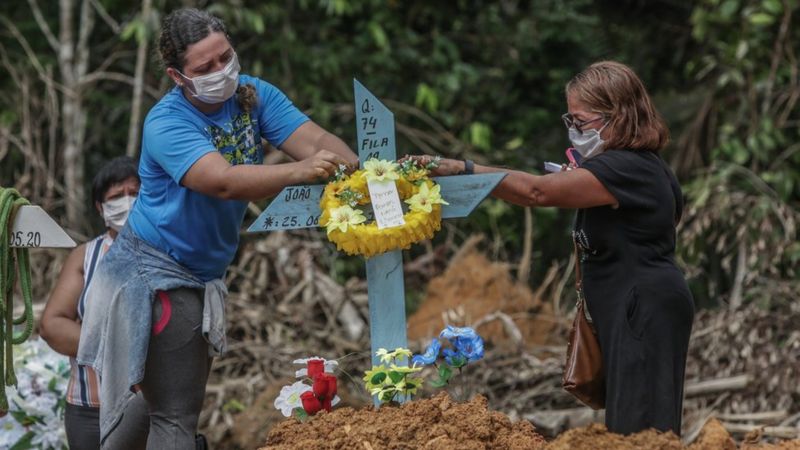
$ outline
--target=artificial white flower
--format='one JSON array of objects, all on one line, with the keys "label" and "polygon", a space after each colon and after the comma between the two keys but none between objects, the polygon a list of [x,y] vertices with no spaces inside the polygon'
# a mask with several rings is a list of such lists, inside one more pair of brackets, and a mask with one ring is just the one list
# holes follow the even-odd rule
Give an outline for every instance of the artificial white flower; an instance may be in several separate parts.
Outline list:
[{"label": "artificial white flower", "polygon": [[20,424],[9,414],[3,417],[0,417],[0,448],[6,449],[10,448],[20,440],[27,432],[25,428]]},{"label": "artificial white flower", "polygon": [[33,339],[14,347],[14,365],[18,382],[16,388],[10,387],[6,388],[11,413],[0,419],[0,448],[10,448],[28,433],[33,433],[29,448],[38,449],[60,449],[68,447],[63,423],[65,398],[70,372],[69,359],[56,353],[41,339]]},{"label": "artificial white flower", "polygon": [[358,225],[366,221],[366,218],[361,210],[355,209],[348,205],[342,205],[342,206],[332,209],[326,228],[328,234],[336,230],[342,232],[346,232],[348,228]]},{"label": "artificial white flower", "polygon": [[62,425],[63,419],[51,415],[45,423],[35,425],[32,429],[34,432],[34,437],[31,442],[35,449],[38,446],[43,449],[53,449],[66,448],[63,444],[67,439],[65,429]]},{"label": "artificial white flower", "polygon": [[297,381],[291,385],[282,387],[279,395],[274,402],[274,406],[286,417],[290,417],[295,408],[302,408],[301,394],[307,391],[311,391],[312,387],[305,384],[301,381]]},{"label": "artificial white flower", "polygon": [[296,378],[300,378],[308,376],[307,370],[307,364],[309,360],[323,360],[324,366],[324,372],[329,373],[333,373],[338,366],[338,361],[334,360],[327,360],[323,358],[316,356],[311,357],[302,359],[297,359],[292,362],[295,364],[303,364],[305,367],[296,371],[295,374]]},{"label": "artificial white flower", "polygon": [[418,192],[418,193],[405,200],[405,203],[410,204],[410,210],[423,212],[427,213],[431,213],[434,204],[450,205],[442,199],[440,192],[440,185],[436,184],[431,188],[428,187],[427,183],[422,183]]},{"label": "artificial white flower", "polygon": [[393,161],[386,160],[368,159],[363,165],[365,170],[364,175],[368,181],[383,182],[393,181],[399,179],[400,175],[398,171],[399,167],[398,164]]},{"label": "artificial white flower", "polygon": [[379,348],[376,352],[375,355],[379,357],[380,361],[385,364],[388,364],[392,362],[393,356],[387,349],[383,348]]}]

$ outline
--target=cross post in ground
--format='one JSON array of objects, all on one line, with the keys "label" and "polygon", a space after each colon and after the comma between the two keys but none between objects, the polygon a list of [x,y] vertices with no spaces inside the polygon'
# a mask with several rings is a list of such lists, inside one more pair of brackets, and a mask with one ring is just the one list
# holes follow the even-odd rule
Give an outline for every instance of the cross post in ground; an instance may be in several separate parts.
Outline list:
[{"label": "cross post in ground", "polygon": [[[402,251],[395,250],[367,258],[366,263],[369,305],[371,350],[373,366],[381,363],[375,353],[380,347],[391,351],[399,347],[407,348],[404,281]],[[369,159],[396,160],[395,133],[394,117],[391,111],[360,83],[354,79],[354,89],[358,153],[361,166]],[[319,204],[325,185],[286,186],[249,228],[247,232],[259,232],[317,227],[321,213]],[[475,174],[433,178],[441,187],[441,197],[450,204],[441,206],[441,219],[467,217],[504,177],[504,173]]]}]

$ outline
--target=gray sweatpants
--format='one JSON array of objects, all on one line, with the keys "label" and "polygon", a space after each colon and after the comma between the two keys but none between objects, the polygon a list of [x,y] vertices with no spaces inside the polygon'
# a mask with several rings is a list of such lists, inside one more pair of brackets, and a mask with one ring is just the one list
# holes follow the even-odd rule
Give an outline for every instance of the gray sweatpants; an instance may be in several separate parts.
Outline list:
[{"label": "gray sweatpants", "polygon": [[[100,450],[99,408],[86,407],[67,403],[65,411],[65,429],[70,450]],[[137,447],[143,447],[147,438],[149,423],[146,404],[140,392],[132,399],[120,421],[119,427],[127,428],[129,435],[136,436],[140,443]]]},{"label": "gray sweatpants", "polygon": [[[157,296],[153,309],[154,328],[149,343],[144,379],[140,385],[150,417],[150,427],[146,442],[146,450],[195,450],[198,419],[203,405],[205,390],[212,359],[208,355],[208,345],[201,333],[203,302],[203,291],[191,289],[175,289],[167,292],[167,305]],[[103,444],[103,450],[143,449],[144,443],[136,430],[125,426],[124,421],[110,433]]]},{"label": "gray sweatpants", "polygon": [[65,427],[69,449],[72,450],[96,450],[100,448],[99,407],[91,407],[71,404],[67,403],[65,409]]}]

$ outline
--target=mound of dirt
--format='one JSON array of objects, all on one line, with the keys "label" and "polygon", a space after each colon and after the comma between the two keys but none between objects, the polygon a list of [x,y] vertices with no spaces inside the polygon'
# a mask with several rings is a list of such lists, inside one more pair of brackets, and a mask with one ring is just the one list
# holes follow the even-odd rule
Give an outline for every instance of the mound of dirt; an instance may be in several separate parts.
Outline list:
[{"label": "mound of dirt", "polygon": [[351,408],[339,408],[329,413],[323,413],[302,424],[294,420],[285,420],[270,431],[266,445],[260,450],[286,450],[302,448],[312,449],[362,449],[367,450],[390,449],[467,450],[490,449],[527,450],[544,448],[544,437],[536,433],[530,422],[524,421],[514,423],[504,414],[489,410],[485,396],[477,396],[467,403],[455,403],[443,392],[432,398],[417,400],[397,407],[385,406],[377,410],[371,407],[355,410]]},{"label": "mound of dirt", "polygon": [[690,450],[734,450],[737,448],[735,443],[728,432],[718,420],[712,418],[705,423],[697,440],[690,446]]},{"label": "mound of dirt", "polygon": [[800,450],[800,440],[786,441],[773,444],[765,443],[743,443],[739,448],[728,432],[720,422],[715,419],[710,419],[705,424],[697,440],[688,447],[684,447],[676,434],[659,432],[652,429],[626,436],[608,432],[604,425],[598,424],[592,424],[586,427],[572,429],[563,433],[543,448],[547,450],[692,450],[767,450]]},{"label": "mound of dirt", "polygon": [[684,448],[676,435],[672,433],[661,433],[652,429],[626,436],[608,432],[605,426],[600,424],[592,424],[586,427],[569,430],[563,433],[547,445],[546,450],[674,450],[680,450]]},{"label": "mound of dirt", "polygon": [[[238,449],[249,450],[257,448],[264,444],[271,429],[287,419],[274,407],[274,401],[279,395],[282,387],[292,384],[297,379],[291,378],[284,378],[272,383],[255,398],[250,406],[234,417],[230,435],[224,440],[219,442],[213,447],[229,450]],[[339,386],[338,394],[341,400],[336,410],[346,407],[361,407],[365,405],[364,401],[359,397],[352,394],[352,384],[342,382]]]},{"label": "mound of dirt", "polygon": [[721,422],[713,418],[707,421],[695,442],[686,448],[674,433],[648,430],[626,436],[608,432],[605,426],[597,423],[566,431],[548,443],[526,419],[513,423],[505,414],[489,410],[486,398],[480,395],[465,403],[456,403],[443,391],[433,398],[418,400],[399,406],[385,406],[377,410],[370,406],[358,410],[348,407],[335,409],[332,413],[322,413],[303,424],[293,419],[282,421],[269,432],[266,445],[259,450],[286,450],[302,448],[331,449],[412,449],[445,450],[455,449],[556,450],[800,450],[800,439],[773,443],[760,443],[761,435],[748,436],[739,447]]},{"label": "mound of dirt", "polygon": [[545,303],[532,292],[526,283],[520,282],[512,278],[507,264],[493,262],[473,247],[464,249],[452,259],[446,271],[441,275],[432,279],[428,285],[426,297],[418,309],[408,320],[408,336],[411,341],[426,341],[440,332],[446,323],[456,325],[476,325],[477,330],[485,340],[499,347],[517,348],[521,345],[546,344],[556,323],[552,320],[552,308],[549,303]]}]

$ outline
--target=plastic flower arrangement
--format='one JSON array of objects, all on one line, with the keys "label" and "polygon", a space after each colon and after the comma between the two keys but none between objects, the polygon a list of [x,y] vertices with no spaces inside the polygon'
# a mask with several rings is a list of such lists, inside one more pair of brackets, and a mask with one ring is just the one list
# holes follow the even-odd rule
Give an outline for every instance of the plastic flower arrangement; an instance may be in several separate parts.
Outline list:
[{"label": "plastic flower arrangement", "polygon": [[5,388],[9,403],[9,413],[0,418],[0,448],[27,449],[67,449],[67,442],[63,423],[66,393],[70,374],[69,359],[50,349],[42,339],[32,339],[17,346],[13,361],[17,376],[16,390],[13,386]]},{"label": "plastic flower arrangement", "polygon": [[279,395],[274,402],[274,406],[286,417],[293,416],[302,421],[324,409],[330,413],[333,406],[339,403],[340,399],[337,395],[337,377],[331,373],[338,367],[338,361],[329,361],[319,357],[311,357],[292,361],[296,364],[306,364],[306,367],[296,371],[295,376],[302,379],[288,386],[282,388]]},{"label": "plastic flower arrangement", "polygon": [[[440,333],[439,338],[434,338],[422,354],[414,355],[412,359],[412,366],[434,365],[437,369],[437,377],[430,384],[435,387],[443,387],[449,384],[454,369],[460,370],[468,364],[482,359],[484,355],[484,341],[471,327],[454,327],[449,325]],[[440,339],[444,340],[450,344],[450,348],[443,348]],[[444,356],[444,363],[437,364],[440,354]]]},{"label": "plastic flower arrangement", "polygon": [[423,378],[411,376],[421,371],[422,367],[410,367],[399,365],[412,356],[410,349],[398,348],[391,352],[382,348],[375,353],[380,358],[381,364],[377,366],[373,366],[371,370],[365,372],[364,380],[366,388],[370,395],[377,396],[381,402],[388,403],[405,396],[407,397],[413,395],[423,383]]},{"label": "plastic flower arrangement", "polygon": [[420,187],[419,191],[404,202],[410,205],[410,210],[422,211],[430,214],[434,205],[439,204],[448,204],[441,198],[440,191],[441,186],[437,184],[430,188],[428,184],[422,183]]},{"label": "plastic flower arrangement", "polygon": [[[325,228],[329,240],[337,245],[338,249],[352,255],[360,255],[368,257],[396,249],[407,249],[412,244],[431,237],[441,226],[441,205],[449,204],[441,197],[439,185],[428,177],[429,170],[438,164],[438,158],[425,167],[411,158],[399,164],[393,161],[371,159],[364,162],[364,168],[349,175],[340,167],[334,179],[325,188],[319,205],[322,211],[319,224]],[[370,200],[368,182],[395,183],[400,197],[408,205],[403,217],[404,225],[379,229],[375,220],[368,220],[360,209],[368,206]]]},{"label": "plastic flower arrangement", "polygon": [[387,181],[393,181],[400,178],[398,163],[386,160],[371,159],[364,162],[365,177],[369,181],[376,181],[380,182]]},{"label": "plastic flower arrangement", "polygon": [[330,233],[336,230],[344,233],[350,228],[356,225],[363,223],[366,219],[362,211],[353,208],[348,205],[343,205],[330,211],[330,218],[326,225],[327,232]]}]

